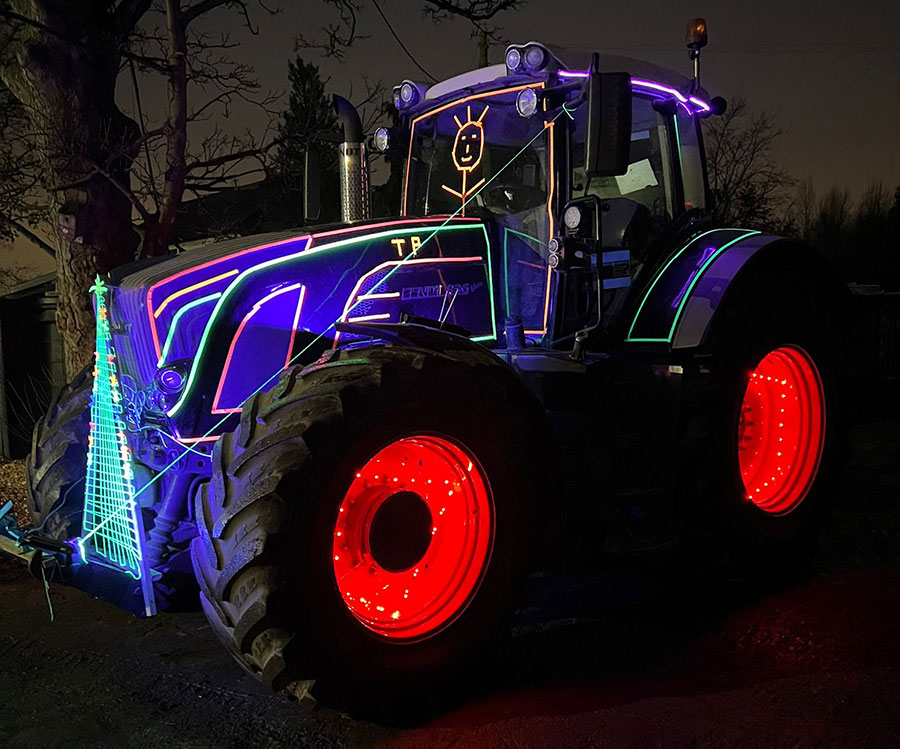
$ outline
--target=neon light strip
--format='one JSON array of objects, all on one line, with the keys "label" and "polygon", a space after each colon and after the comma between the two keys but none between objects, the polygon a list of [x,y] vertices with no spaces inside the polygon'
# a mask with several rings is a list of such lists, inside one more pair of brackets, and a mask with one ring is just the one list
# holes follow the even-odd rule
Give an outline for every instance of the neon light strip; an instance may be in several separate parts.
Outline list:
[{"label": "neon light strip", "polygon": [[352,323],[368,321],[388,319],[392,315],[389,313],[380,313],[378,314],[374,314],[348,318],[346,322]]},{"label": "neon light strip", "polygon": [[[273,291],[254,304],[250,311],[245,315],[232,339],[223,369],[214,398],[211,412],[216,414],[240,411],[240,407],[233,409],[220,409],[218,405],[224,385],[226,381],[233,354],[239,339],[245,327],[266,302],[284,293],[300,288],[301,305],[305,290],[302,284],[297,283],[290,286]],[[295,322],[299,316],[295,312]],[[287,354],[290,359],[290,347]]]},{"label": "neon light strip", "polygon": [[696,273],[693,279],[683,294],[669,331],[668,338],[632,338],[632,333],[643,308],[653,289],[669,267],[686,250],[704,237],[722,229],[713,229],[698,235],[674,255],[663,267],[645,294],[632,322],[625,340],[629,342],[655,342],[670,343],[673,336],[683,310],[690,296],[690,293],[705,270],[724,250],[749,237],[762,232],[756,230],[749,231],[726,243],[711,254]]},{"label": "neon light strip", "polygon": [[689,97],[690,102],[694,104],[702,109],[707,112],[711,111],[711,106],[699,98],[692,96]]},{"label": "neon light strip", "polygon": [[290,340],[285,360],[285,369],[289,364],[291,359],[293,348],[302,308],[307,290],[305,286],[301,286],[301,291],[292,323]]},{"label": "neon light strip", "polygon": [[362,301],[383,299],[396,298],[400,297],[400,292],[389,292],[385,293],[376,293],[364,294],[359,296],[357,301]]},{"label": "neon light strip", "polygon": [[[359,243],[371,241],[385,237],[420,232],[422,227],[417,227],[365,235],[337,241],[320,247],[309,247],[313,238],[308,236],[304,249],[288,255],[262,262],[243,271],[228,287],[219,299],[201,338],[198,348],[198,352],[193,361],[185,387],[179,400],[167,413],[170,418],[180,410],[189,394],[197,373],[207,340],[216,320],[230,295],[248,276],[261,270],[293,260],[304,254],[309,255]],[[444,225],[435,228],[434,233],[475,228],[484,228],[482,224],[461,223],[452,225]]]},{"label": "neon light strip", "polygon": [[[675,88],[651,81],[635,78],[631,78],[632,84],[638,87],[670,95],[676,98],[688,111],[692,111],[686,106],[688,102],[707,112],[711,111],[709,104],[695,96],[691,96],[687,97]],[[587,71],[579,71],[561,70],[557,72],[560,77],[575,78],[587,78],[589,74]]]},{"label": "neon light strip", "polygon": [[[238,252],[214,259],[203,264],[180,271],[153,284],[147,291],[147,300],[146,304],[150,321],[150,326],[157,356],[161,354],[153,307],[152,296],[155,290],[161,286],[170,283],[187,274],[192,274],[220,263],[234,260],[248,254],[262,251],[304,240],[309,241],[310,235],[306,234],[292,237],[262,245],[247,248]],[[387,221],[369,225],[348,227],[316,234],[316,238],[374,229],[397,225],[407,225],[412,223],[423,224],[437,223],[441,221],[466,220],[456,216],[452,216],[445,220],[439,217],[425,217],[418,219],[411,219]]]},{"label": "neon light strip", "polygon": [[197,299],[185,305],[178,310],[170,323],[165,342],[157,364],[158,368],[162,366],[167,358],[174,338],[174,333],[178,323],[183,315],[188,311],[200,305],[216,299],[221,296],[221,292],[217,292],[208,296]]},{"label": "neon light strip", "polygon": [[[207,442],[213,442],[218,440],[219,436],[212,436],[213,432],[221,426],[231,415],[225,415],[202,436],[193,438],[177,438],[182,442],[186,443]],[[151,486],[170,470],[190,449],[186,447],[184,452],[159,471],[135,493],[135,498]],[[505,170],[507,166],[515,160],[528,147],[537,139],[537,135],[516,154],[492,177],[473,195],[470,201],[474,199],[480,191],[484,189]],[[448,217],[440,226],[436,227],[420,246],[424,246],[442,230],[447,229],[450,222],[463,208],[459,208],[457,212]],[[319,340],[324,336],[325,331],[321,332],[290,360],[295,361],[313,346]],[[261,391],[283,370],[279,370],[255,390],[244,402]],[[94,529],[81,540],[80,545],[92,535],[101,529],[99,527]],[[566,110],[564,105],[562,109],[554,118],[558,118]],[[487,230],[482,224],[482,230],[487,238]],[[387,274],[385,280],[397,269],[395,268]],[[111,518],[107,518],[101,525],[107,524]],[[412,251],[405,259],[412,258]],[[335,326],[333,322],[326,330]]]},{"label": "neon light strip", "polygon": [[[406,216],[408,209],[407,202],[409,177],[412,161],[412,148],[415,138],[415,126],[424,118],[436,115],[451,107],[464,104],[470,101],[514,92],[529,88],[544,88],[544,82],[537,82],[496,90],[483,92],[451,102],[421,114],[412,121],[410,132],[410,142],[409,146],[406,172],[404,182],[402,206],[402,215]],[[479,191],[483,190],[486,185],[482,185]],[[468,200],[461,208],[468,204]],[[472,195],[473,199],[477,193]]]},{"label": "neon light strip", "polygon": [[154,318],[158,318],[170,302],[190,292],[238,274],[237,268],[233,270],[184,288],[172,294],[165,299],[160,306],[154,313]]},{"label": "neon light strip", "polygon": [[[548,192],[547,208],[549,223],[549,229],[548,246],[550,240],[554,235],[554,224],[552,206],[553,195],[555,188],[554,139],[554,133],[555,121],[544,126],[549,128],[548,140],[549,146],[549,160],[550,188]],[[545,300],[542,330],[538,333],[537,331],[522,331],[526,334],[530,332],[542,335],[546,334],[548,327],[548,323],[551,294],[552,270],[547,262],[546,279]]]},{"label": "neon light strip", "polygon": [[[484,258],[480,256],[470,256],[472,257],[446,258],[420,258],[409,260],[404,259],[392,261],[387,261],[377,266],[361,276],[354,287],[345,304],[344,310],[339,320],[350,322],[347,318],[348,314],[359,302],[356,295],[366,280],[387,268],[403,265],[412,265],[432,263],[477,262],[483,262]],[[336,348],[341,333],[337,330],[334,340],[333,348]],[[376,286],[383,282],[384,278]],[[493,303],[491,306],[493,314]]]}]

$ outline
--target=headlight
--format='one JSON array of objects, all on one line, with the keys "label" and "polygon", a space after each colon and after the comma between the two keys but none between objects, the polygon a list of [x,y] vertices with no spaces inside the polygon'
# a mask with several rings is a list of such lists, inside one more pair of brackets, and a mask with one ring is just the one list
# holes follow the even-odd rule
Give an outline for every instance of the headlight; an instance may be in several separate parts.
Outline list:
[{"label": "headlight", "polygon": [[576,229],[580,226],[582,218],[582,213],[579,207],[575,206],[571,206],[565,211],[563,219],[565,226],[569,229],[574,231]]},{"label": "headlight", "polygon": [[173,394],[179,392],[182,388],[184,384],[184,375],[180,370],[172,367],[167,367],[160,370],[157,375],[157,380],[160,390],[166,393]]},{"label": "headlight", "polygon": [[408,105],[413,101],[415,94],[415,90],[410,82],[404,82],[400,88],[400,97],[402,102]]},{"label": "headlight", "polygon": [[519,69],[522,60],[521,53],[518,48],[510,48],[506,54],[506,65],[509,70],[514,71]]},{"label": "headlight", "polygon": [[518,95],[516,101],[516,109],[520,116],[525,117],[531,117],[537,111],[538,103],[538,96],[536,91],[532,88],[522,89]]}]

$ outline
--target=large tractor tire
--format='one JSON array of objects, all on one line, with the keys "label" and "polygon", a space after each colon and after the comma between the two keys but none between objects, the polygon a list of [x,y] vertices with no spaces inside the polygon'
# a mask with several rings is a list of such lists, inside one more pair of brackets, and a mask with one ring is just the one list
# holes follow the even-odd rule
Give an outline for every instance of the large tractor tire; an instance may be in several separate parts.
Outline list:
[{"label": "large tractor tire", "polygon": [[711,544],[699,544],[700,549],[712,550],[741,577],[770,577],[802,571],[816,551],[819,532],[840,486],[841,469],[845,458],[845,424],[839,386],[840,322],[835,294],[797,266],[755,268],[726,298],[702,351],[685,371],[679,455],[682,470],[678,506],[688,536],[700,533]]},{"label": "large tractor tire", "polygon": [[254,396],[244,407],[237,431],[223,436],[214,450],[212,479],[198,488],[194,502],[199,534],[191,547],[203,608],[219,638],[244,667],[271,688],[280,689],[295,681],[316,681],[315,696],[362,711],[393,711],[417,705],[420,699],[450,684],[503,628],[514,609],[527,571],[535,505],[541,492],[541,412],[535,400],[501,362],[486,351],[437,352],[389,345],[330,353],[314,367],[289,369],[271,391]]},{"label": "large tractor tire", "polygon": [[31,451],[26,460],[27,490],[27,503],[33,525],[49,536],[62,540],[77,536],[81,529],[87,445],[90,417],[90,400],[93,381],[90,368],[86,368],[57,395],[44,417],[35,425]]}]

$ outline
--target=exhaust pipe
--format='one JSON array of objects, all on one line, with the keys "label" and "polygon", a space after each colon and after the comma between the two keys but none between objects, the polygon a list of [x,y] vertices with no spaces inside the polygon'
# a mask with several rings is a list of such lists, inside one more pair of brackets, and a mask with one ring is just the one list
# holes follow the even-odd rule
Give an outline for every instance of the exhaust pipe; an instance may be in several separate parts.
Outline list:
[{"label": "exhaust pipe", "polygon": [[360,119],[355,107],[347,100],[334,94],[332,102],[343,129],[343,141],[339,147],[339,170],[341,194],[341,213],[343,222],[359,221],[370,218],[369,185],[366,151]]}]

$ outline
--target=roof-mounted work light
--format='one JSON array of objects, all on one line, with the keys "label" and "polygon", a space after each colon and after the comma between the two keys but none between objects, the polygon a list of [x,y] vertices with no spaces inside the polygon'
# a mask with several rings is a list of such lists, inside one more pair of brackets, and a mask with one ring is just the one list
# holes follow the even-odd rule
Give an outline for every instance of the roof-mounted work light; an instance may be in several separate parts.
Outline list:
[{"label": "roof-mounted work light", "polygon": [[408,80],[404,80],[401,84],[393,88],[393,101],[396,108],[400,110],[408,109],[424,99],[427,89],[425,85]]},{"label": "roof-mounted work light", "polygon": [[558,67],[558,63],[551,53],[541,44],[534,42],[530,42],[524,45],[514,45],[507,48],[505,58],[506,66],[509,74],[522,73],[534,74]]}]

